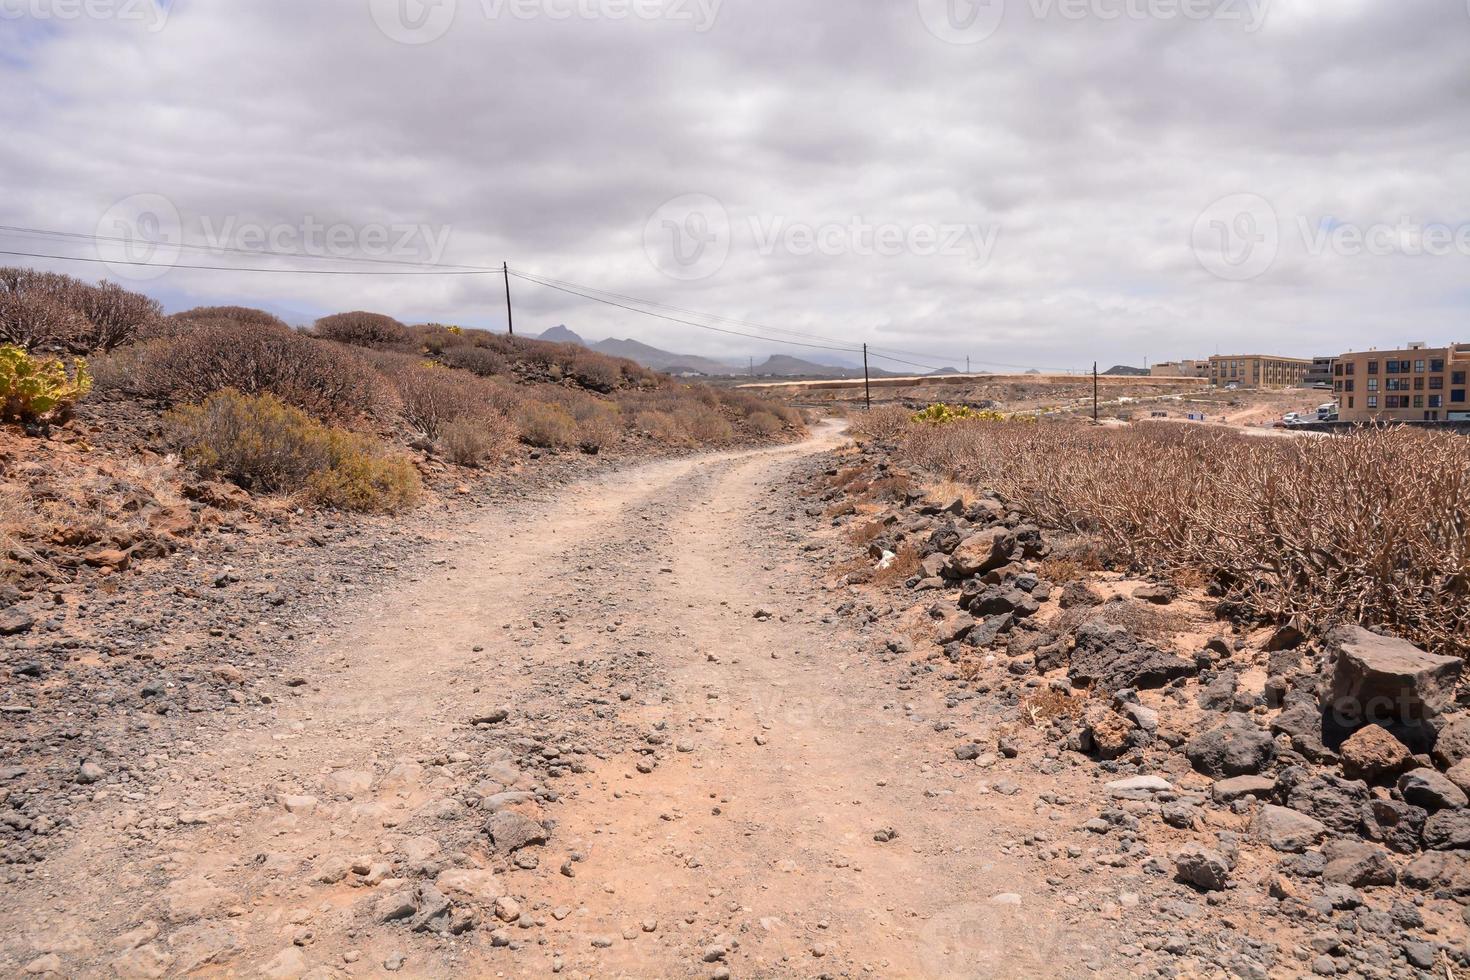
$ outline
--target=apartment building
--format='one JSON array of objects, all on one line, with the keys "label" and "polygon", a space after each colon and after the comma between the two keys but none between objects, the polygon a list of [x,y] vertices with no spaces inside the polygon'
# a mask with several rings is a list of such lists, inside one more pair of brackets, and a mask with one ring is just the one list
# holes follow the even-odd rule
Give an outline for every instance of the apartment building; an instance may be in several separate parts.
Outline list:
[{"label": "apartment building", "polygon": [[1306,378],[1306,384],[1313,387],[1330,386],[1333,380],[1333,365],[1336,359],[1332,357],[1314,357]]},{"label": "apartment building", "polygon": [[1179,361],[1161,362],[1150,367],[1150,374],[1154,377],[1171,377],[1204,378],[1209,376],[1209,362],[1205,360],[1184,359]]},{"label": "apartment building", "polygon": [[1424,344],[1416,343],[1399,350],[1346,353],[1337,358],[1333,367],[1333,387],[1339,406],[1339,417],[1344,421],[1470,421],[1470,383],[1470,344],[1454,344],[1447,347],[1429,348]]},{"label": "apartment building", "polygon": [[1234,384],[1244,387],[1277,388],[1295,387],[1303,385],[1312,366],[1312,360],[1264,355],[1216,355],[1209,358],[1209,377],[1212,384],[1218,386]]}]

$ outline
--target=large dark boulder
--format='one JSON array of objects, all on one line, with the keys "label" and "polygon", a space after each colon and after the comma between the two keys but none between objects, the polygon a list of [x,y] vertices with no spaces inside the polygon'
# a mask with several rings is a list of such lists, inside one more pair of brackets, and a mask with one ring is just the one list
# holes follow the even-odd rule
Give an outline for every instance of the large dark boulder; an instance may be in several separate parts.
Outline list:
[{"label": "large dark boulder", "polygon": [[1352,728],[1375,722],[1389,728],[1422,726],[1450,705],[1463,667],[1460,658],[1431,654],[1400,638],[1379,636],[1356,626],[1339,628],[1329,635],[1327,647],[1333,666],[1332,682],[1323,704],[1341,723]]},{"label": "large dark boulder", "polygon": [[1425,847],[1432,850],[1470,850],[1470,810],[1460,809],[1458,810],[1443,810],[1428,817],[1423,830],[1422,837]]},{"label": "large dark boulder", "polygon": [[1130,688],[1158,688],[1178,678],[1192,676],[1198,672],[1196,664],[1137,640],[1123,628],[1096,623],[1086,623],[1077,630],[1070,660],[1069,677],[1076,685],[1092,685],[1109,692]]},{"label": "large dark boulder", "polygon": [[1258,773],[1274,756],[1274,743],[1269,733],[1254,724],[1249,715],[1233,712],[1217,727],[1194,737],[1185,746],[1185,754],[1196,770],[1217,779]]},{"label": "large dark boulder", "polygon": [[1336,834],[1346,836],[1359,833],[1363,805],[1369,800],[1369,791],[1366,783],[1297,767],[1291,767],[1282,771],[1278,780],[1278,786],[1289,806],[1320,821]]}]

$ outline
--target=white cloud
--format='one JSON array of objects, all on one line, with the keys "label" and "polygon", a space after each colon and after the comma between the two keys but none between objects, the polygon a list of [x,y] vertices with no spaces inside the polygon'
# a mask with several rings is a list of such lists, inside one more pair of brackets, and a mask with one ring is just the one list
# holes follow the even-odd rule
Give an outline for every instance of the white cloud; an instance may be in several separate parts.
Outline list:
[{"label": "white cloud", "polygon": [[[399,44],[374,21],[381,2],[174,2],[166,22],[47,17],[45,0],[0,0],[0,33],[1,223],[90,232],[119,199],[164,193],[196,242],[203,223],[290,229],[313,223],[448,230],[444,262],[516,267],[693,309],[861,342],[1045,367],[1160,359],[1241,347],[1308,355],[1417,339],[1466,339],[1468,256],[1315,254],[1301,227],[1470,223],[1470,102],[1465,93],[1470,14],[1459,0],[1409,0],[1396,4],[1315,0],[1213,0],[1218,17],[1163,16],[1166,0],[1008,0],[993,32],[976,44],[948,44],[927,28],[918,0],[658,0],[545,0],[488,18],[489,0],[459,0],[452,24],[428,44]],[[175,270],[145,286],[176,306],[227,298],[312,314],[347,308],[499,326],[498,280],[260,276]],[[782,348],[691,330],[517,282],[518,322],[527,331],[564,322],[586,336],[631,336],[667,348],[726,355]],[[1265,198],[1280,218],[1280,253],[1259,276],[1240,283],[1214,277],[1192,248],[1197,218],[1216,200],[1243,192]],[[704,278],[666,277],[645,252],[645,226],[662,203],[683,194],[716,198],[730,218],[729,258]],[[929,230],[972,227],[995,233],[989,260],[924,248]],[[761,246],[752,228],[808,228],[834,247]],[[851,228],[899,228],[919,249],[871,249]],[[0,233],[0,248],[51,252],[60,245]],[[102,268],[40,262],[81,276]],[[1224,15],[1263,13],[1263,25]]]}]

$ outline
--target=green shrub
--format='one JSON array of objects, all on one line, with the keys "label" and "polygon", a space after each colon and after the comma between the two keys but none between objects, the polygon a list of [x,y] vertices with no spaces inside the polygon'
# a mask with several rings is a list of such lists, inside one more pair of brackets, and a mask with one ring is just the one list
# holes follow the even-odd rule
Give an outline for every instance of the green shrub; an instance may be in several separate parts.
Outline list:
[{"label": "green shrub", "polygon": [[0,420],[26,423],[58,421],[65,418],[77,402],[90,391],[92,384],[85,362],[79,359],[74,360],[70,372],[60,358],[31,356],[16,345],[0,346]]},{"label": "green shrub", "polygon": [[[1005,421],[1009,418],[1005,414],[991,410],[975,410],[965,406],[951,406],[944,403],[935,403],[914,414],[911,419],[917,423],[943,425],[958,421],[983,421],[988,422]],[[1019,421],[1035,421],[1035,416],[1020,417]]]},{"label": "green shrub", "polygon": [[368,437],[323,425],[299,409],[270,394],[249,395],[227,388],[208,397],[200,404],[183,406],[168,413],[164,420],[170,440],[203,473],[224,478],[255,492],[280,493],[302,492],[320,504],[360,511],[393,511],[409,505],[419,493],[418,475],[406,458],[388,456]]}]

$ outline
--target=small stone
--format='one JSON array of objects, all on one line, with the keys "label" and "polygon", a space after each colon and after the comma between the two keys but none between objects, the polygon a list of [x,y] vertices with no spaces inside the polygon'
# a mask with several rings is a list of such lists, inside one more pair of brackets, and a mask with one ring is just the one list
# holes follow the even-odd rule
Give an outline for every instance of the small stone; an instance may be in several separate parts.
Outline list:
[{"label": "small stone", "polygon": [[1187,846],[1173,855],[1177,878],[1204,891],[1224,890],[1227,883],[1230,867],[1225,857],[1217,852],[1196,844]]}]

